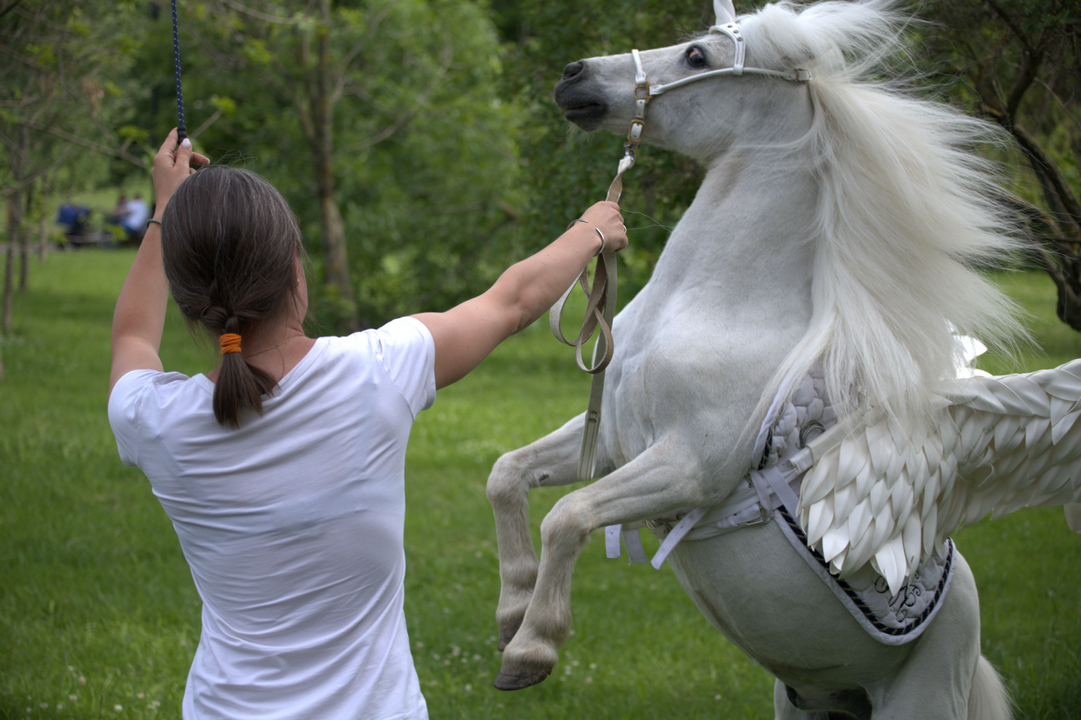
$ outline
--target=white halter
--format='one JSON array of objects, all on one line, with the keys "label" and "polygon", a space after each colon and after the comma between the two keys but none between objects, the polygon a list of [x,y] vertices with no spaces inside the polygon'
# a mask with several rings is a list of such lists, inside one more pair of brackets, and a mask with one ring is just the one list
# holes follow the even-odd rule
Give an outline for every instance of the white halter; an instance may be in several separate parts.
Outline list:
[{"label": "white halter", "polygon": [[694,75],[663,85],[650,84],[646,76],[638,49],[632,49],[632,55],[636,68],[636,85],[634,93],[636,104],[636,111],[627,140],[636,146],[640,143],[645,123],[646,106],[653,97],[673,89],[704,79],[728,75],[739,76],[750,74],[769,76],[800,83],[807,83],[810,79],[810,72],[804,69],[795,69],[791,71],[781,71],[744,66],[746,47],[737,21],[712,26],[708,32],[727,35],[733,40],[735,51],[733,67],[720,69]]}]

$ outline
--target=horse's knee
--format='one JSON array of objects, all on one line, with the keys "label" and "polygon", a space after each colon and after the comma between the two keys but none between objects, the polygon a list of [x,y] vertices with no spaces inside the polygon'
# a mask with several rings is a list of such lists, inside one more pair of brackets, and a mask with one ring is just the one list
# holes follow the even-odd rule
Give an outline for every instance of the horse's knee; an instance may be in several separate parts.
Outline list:
[{"label": "horse's knee", "polygon": [[592,528],[586,519],[584,510],[573,494],[562,497],[543,520],[540,527],[542,544],[546,548],[567,547],[571,549],[579,548],[587,542]]},{"label": "horse's knee", "polygon": [[519,505],[527,501],[528,493],[528,485],[523,480],[522,475],[523,469],[520,459],[521,449],[504,454],[496,461],[490,473],[486,487],[486,495],[490,503],[494,508],[505,507],[509,505]]}]

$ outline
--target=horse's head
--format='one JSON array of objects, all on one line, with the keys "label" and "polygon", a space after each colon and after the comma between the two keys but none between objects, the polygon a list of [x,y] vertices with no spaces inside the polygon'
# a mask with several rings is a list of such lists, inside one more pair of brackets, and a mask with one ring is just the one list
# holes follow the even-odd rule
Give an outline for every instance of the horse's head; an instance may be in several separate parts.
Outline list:
[{"label": "horse's head", "polygon": [[757,145],[792,141],[807,131],[811,116],[810,97],[803,86],[809,78],[807,71],[789,67],[779,68],[759,67],[753,47],[747,47],[740,25],[723,3],[718,3],[718,24],[702,35],[687,42],[670,47],[576,61],[566,66],[553,96],[567,119],[587,131],[602,129],[623,133],[630,129],[632,143],[641,140],[673,149],[704,161],[724,151],[736,141]]}]

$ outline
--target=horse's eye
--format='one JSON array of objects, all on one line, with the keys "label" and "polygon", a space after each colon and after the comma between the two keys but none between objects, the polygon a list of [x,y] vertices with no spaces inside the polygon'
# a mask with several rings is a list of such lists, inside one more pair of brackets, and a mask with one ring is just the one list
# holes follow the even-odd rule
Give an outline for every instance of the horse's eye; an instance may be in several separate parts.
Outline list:
[{"label": "horse's eye", "polygon": [[697,46],[692,46],[686,50],[686,58],[687,62],[692,68],[699,69],[703,68],[707,66],[707,59],[703,51]]}]

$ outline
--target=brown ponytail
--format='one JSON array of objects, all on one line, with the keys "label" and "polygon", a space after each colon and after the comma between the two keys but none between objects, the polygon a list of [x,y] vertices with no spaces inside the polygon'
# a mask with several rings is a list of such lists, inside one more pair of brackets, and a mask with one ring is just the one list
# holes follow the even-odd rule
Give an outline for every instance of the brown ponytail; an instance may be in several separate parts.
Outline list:
[{"label": "brown ponytail", "polygon": [[[210,166],[187,178],[179,187],[166,208],[162,222],[162,257],[172,296],[189,326],[202,325],[215,341],[226,332],[239,335],[283,318],[297,298],[293,259],[303,251],[298,223],[283,197],[265,179],[245,170]],[[238,352],[223,354],[213,401],[214,415],[220,424],[238,428],[244,411],[262,412],[262,398],[277,389],[276,381],[265,371],[249,365]]]}]

